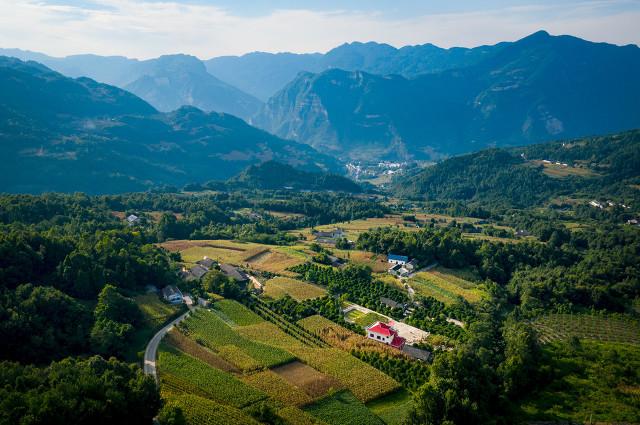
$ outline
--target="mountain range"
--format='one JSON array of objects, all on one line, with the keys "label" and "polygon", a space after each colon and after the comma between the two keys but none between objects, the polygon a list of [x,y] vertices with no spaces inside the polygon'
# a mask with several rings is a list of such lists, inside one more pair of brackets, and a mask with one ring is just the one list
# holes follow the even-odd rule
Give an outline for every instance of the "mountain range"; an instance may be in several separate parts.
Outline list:
[{"label": "mountain range", "polygon": [[90,193],[108,193],[143,190],[160,185],[183,185],[187,183],[229,178],[250,165],[273,159],[316,172],[325,170],[334,172],[340,169],[338,162],[302,144],[284,140],[252,127],[242,120],[231,115],[213,112],[209,113],[187,106],[170,113],[161,113],[143,100],[124,90],[85,78],[71,79],[35,62],[25,62],[12,58],[0,57],[0,146],[4,171],[0,180],[0,191],[12,192],[79,191]]},{"label": "mountain range", "polygon": [[317,74],[304,72],[268,101],[253,123],[278,136],[299,141],[337,156],[358,159],[430,159],[477,150],[491,146],[520,145],[561,138],[601,134],[640,127],[640,48],[634,45],[622,46],[590,42],[570,36],[552,36],[542,31],[517,41],[487,49],[468,66],[423,74],[410,78],[399,75],[376,75],[362,71],[328,70]]},{"label": "mountain range", "polygon": [[256,113],[263,102],[208,73],[203,62],[193,56],[179,54],[162,56],[158,58],[141,61],[118,56],[107,57],[94,55],[77,55],[60,58],[51,57],[43,54],[15,49],[0,49],[0,54],[41,63],[66,76],[75,78],[87,77],[102,83],[113,85],[134,93],[162,112],[170,112],[182,106],[194,106],[205,111],[212,111],[229,113],[247,120]]}]

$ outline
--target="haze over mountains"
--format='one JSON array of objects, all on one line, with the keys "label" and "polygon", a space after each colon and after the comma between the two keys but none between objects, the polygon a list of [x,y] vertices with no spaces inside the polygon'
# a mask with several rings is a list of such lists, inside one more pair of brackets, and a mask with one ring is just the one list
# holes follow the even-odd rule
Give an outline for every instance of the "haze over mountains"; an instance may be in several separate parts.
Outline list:
[{"label": "haze over mountains", "polygon": [[[399,48],[377,43],[347,43],[324,54],[278,54],[258,53],[202,61],[189,55],[170,55],[143,61],[125,58],[82,55],[59,58],[11,49],[0,50],[0,54],[35,60],[70,77],[89,77],[120,89],[83,78],[73,80],[37,64],[3,58],[0,67],[0,84],[7,95],[0,100],[2,150],[15,168],[15,177],[5,176],[1,189],[15,191],[69,190],[102,191],[96,183],[109,185],[109,190],[137,190],[160,184],[180,184],[230,178],[248,165],[274,159],[305,167],[305,171],[340,170],[339,162],[352,159],[373,160],[436,159],[489,147],[523,145],[549,140],[609,133],[640,127],[640,50],[636,45],[622,46],[591,42],[568,36],[552,36],[542,31],[518,41],[482,47],[442,49],[429,44]],[[272,133],[275,137],[221,112],[229,113]],[[80,189],[77,177],[65,173],[71,170],[83,177]],[[259,101],[276,92],[265,104]]]},{"label": "haze over mountains", "polygon": [[83,191],[89,193],[109,193],[140,190],[164,184],[181,186],[187,183],[228,178],[250,165],[274,159],[313,171],[339,171],[338,163],[305,145],[283,140],[250,126],[240,119],[228,114],[206,113],[193,107],[183,107],[171,113],[160,113],[145,101],[126,91],[85,78],[71,79],[34,62],[23,62],[17,59],[0,57],[0,152],[5,161],[0,186],[0,191],[21,192],[66,191]]}]

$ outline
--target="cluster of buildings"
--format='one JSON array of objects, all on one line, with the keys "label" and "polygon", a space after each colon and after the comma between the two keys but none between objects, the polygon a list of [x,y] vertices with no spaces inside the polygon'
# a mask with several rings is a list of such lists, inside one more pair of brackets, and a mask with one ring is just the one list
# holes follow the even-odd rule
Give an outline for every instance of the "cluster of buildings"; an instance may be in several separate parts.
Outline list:
[{"label": "cluster of buildings", "polygon": [[380,342],[402,351],[409,356],[415,359],[426,361],[430,360],[431,354],[429,351],[417,348],[407,344],[405,338],[399,336],[398,331],[393,326],[393,322],[385,323],[378,321],[366,328],[366,334],[367,338]]},{"label": "cluster of buildings", "polygon": [[392,275],[400,277],[406,277],[415,272],[418,268],[418,264],[415,259],[409,260],[409,256],[398,255],[389,253],[387,257],[388,262],[389,266],[388,272]]},{"label": "cluster of buildings", "polygon": [[604,203],[594,200],[590,200],[589,205],[595,208],[603,209],[606,207],[614,207],[617,205],[625,209],[629,209],[630,207],[624,204],[617,204],[613,201],[609,200]]},{"label": "cluster of buildings", "polygon": [[329,244],[334,246],[338,240],[344,238],[346,234],[343,229],[339,228],[335,228],[335,229],[327,231],[319,231],[315,232],[315,238],[316,242],[321,243]]},{"label": "cluster of buildings", "polygon": [[185,267],[179,272],[179,276],[186,280],[199,280],[211,270],[218,267],[222,273],[240,283],[246,283],[249,279],[248,275],[241,270],[234,266],[229,264],[219,264],[214,260],[204,256],[202,260],[197,261],[195,265],[189,269]]}]

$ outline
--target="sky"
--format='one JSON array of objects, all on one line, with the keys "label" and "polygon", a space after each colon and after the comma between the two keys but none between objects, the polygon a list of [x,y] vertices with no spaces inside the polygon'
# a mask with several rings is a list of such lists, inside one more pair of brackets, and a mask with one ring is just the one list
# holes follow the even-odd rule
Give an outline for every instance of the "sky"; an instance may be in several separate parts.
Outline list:
[{"label": "sky", "polygon": [[553,34],[569,34],[590,40],[620,44],[640,44],[640,0],[341,0],[103,0],[0,0],[0,47],[25,49],[57,56],[87,53],[103,55],[120,55],[143,59],[174,53],[192,54],[203,59],[225,55],[238,55],[254,51],[277,52],[325,52],[345,42],[360,41],[377,41],[397,46],[432,43],[442,47],[462,46],[467,47],[516,40],[543,28]]}]

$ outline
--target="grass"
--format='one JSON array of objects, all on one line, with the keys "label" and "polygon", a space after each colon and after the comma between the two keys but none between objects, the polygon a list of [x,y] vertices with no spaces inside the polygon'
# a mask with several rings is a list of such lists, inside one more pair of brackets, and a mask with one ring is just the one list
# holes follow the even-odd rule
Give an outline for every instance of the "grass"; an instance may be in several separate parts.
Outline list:
[{"label": "grass", "polygon": [[640,399],[632,392],[640,390],[640,377],[637,372],[640,368],[640,347],[622,344],[583,341],[579,345],[555,342],[544,346],[543,365],[550,369],[551,381],[540,390],[527,397],[521,405],[522,414],[525,421],[571,421],[575,423],[640,423]]},{"label": "grass", "polygon": [[213,311],[229,324],[233,326],[245,326],[252,325],[264,322],[262,318],[246,307],[238,302],[233,300],[224,299],[213,303]]},{"label": "grass", "polygon": [[359,400],[366,402],[397,390],[401,386],[394,380],[382,372],[339,349],[333,348],[296,348],[292,350],[296,356],[309,365],[321,372],[334,377],[355,395]]},{"label": "grass", "polygon": [[200,340],[210,348],[217,352],[226,360],[243,369],[251,369],[256,365],[263,367],[271,367],[292,361],[294,357],[285,350],[269,345],[250,340],[242,336],[214,313],[204,310],[197,310],[186,320],[180,325],[186,329],[189,336]]},{"label": "grass", "polygon": [[541,342],[546,343],[558,340],[565,340],[574,336],[584,339],[590,339],[599,341],[624,343],[640,345],[640,321],[629,316],[621,315],[602,316],[598,315],[576,314],[550,314],[537,318],[532,324],[539,334]]},{"label": "grass", "polygon": [[326,295],[326,290],[322,287],[295,279],[284,277],[276,277],[265,282],[264,291],[264,295],[273,299],[279,299],[288,294],[297,301],[303,301],[309,299],[317,298]]},{"label": "grass", "polygon": [[209,367],[204,363],[166,344],[161,344],[158,361],[160,374],[166,374],[173,375],[190,383],[213,400],[237,407],[243,407],[266,398],[266,394],[241,382],[228,373]]},{"label": "grass", "polygon": [[382,420],[375,415],[360,402],[354,395],[347,391],[342,391],[325,398],[305,408],[304,410],[330,424],[343,425],[383,425]]},{"label": "grass", "polygon": [[224,405],[196,395],[183,393],[164,393],[163,397],[168,405],[180,407],[184,414],[188,425],[234,425],[238,424],[256,425],[260,424],[251,417],[239,409]]},{"label": "grass", "polygon": [[388,425],[401,425],[405,423],[413,406],[413,400],[411,394],[407,391],[403,389],[370,402],[366,404],[366,407],[383,420]]},{"label": "grass", "polygon": [[353,320],[354,323],[363,328],[367,327],[378,321],[385,323],[387,323],[388,319],[374,312],[371,312],[364,314],[361,312],[357,312],[362,315],[349,316],[350,312],[346,315],[348,319]]},{"label": "grass", "polygon": [[445,272],[441,269],[436,269],[425,272],[419,272],[407,282],[418,294],[425,296],[431,296],[447,304],[451,304],[457,301],[458,297],[462,297],[471,303],[475,303],[481,300],[484,292],[471,282],[453,274]]},{"label": "grass", "polygon": [[153,293],[148,294],[139,295],[134,298],[143,315],[144,321],[153,327],[155,327],[164,323],[182,310],[181,306],[167,304],[162,301],[157,294]]}]

